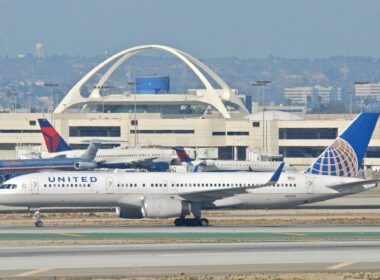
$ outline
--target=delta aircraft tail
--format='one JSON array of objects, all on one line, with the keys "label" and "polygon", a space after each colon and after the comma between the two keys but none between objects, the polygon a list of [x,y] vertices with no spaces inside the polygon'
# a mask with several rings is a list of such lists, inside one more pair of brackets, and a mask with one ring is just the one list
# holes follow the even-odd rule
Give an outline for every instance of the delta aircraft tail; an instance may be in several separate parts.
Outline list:
[{"label": "delta aircraft tail", "polygon": [[195,159],[190,158],[189,156],[183,147],[178,146],[176,147],[172,147],[173,150],[175,150],[180,161],[180,162],[184,162],[190,164]]},{"label": "delta aircraft tail", "polygon": [[50,123],[47,119],[38,119],[38,120],[40,127],[48,152],[51,153],[62,152],[72,150],[70,147],[56,130]]},{"label": "delta aircraft tail", "polygon": [[361,113],[334,141],[304,172],[313,174],[339,176],[354,177],[358,175],[358,172],[362,165],[363,160],[378,119],[379,117],[379,113]]}]

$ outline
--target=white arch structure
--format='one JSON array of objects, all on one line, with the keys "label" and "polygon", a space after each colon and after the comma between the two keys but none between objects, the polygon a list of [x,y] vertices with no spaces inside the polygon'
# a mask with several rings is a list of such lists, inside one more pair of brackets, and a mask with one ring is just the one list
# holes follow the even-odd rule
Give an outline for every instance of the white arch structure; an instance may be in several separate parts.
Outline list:
[{"label": "white arch structure", "polygon": [[[110,57],[95,67],[82,78],[68,93],[56,108],[54,113],[61,113],[65,111],[69,108],[76,105],[84,105],[84,109],[89,104],[96,104],[110,102],[110,96],[104,97],[100,94],[100,90],[105,83],[114,72],[120,66],[131,57],[142,51],[146,50],[155,49],[167,52],[177,57],[187,65],[199,79],[205,88],[199,95],[193,97],[192,101],[210,105],[220,112],[224,118],[230,118],[230,114],[226,108],[224,102],[231,104],[244,114],[249,114],[241,100],[219,76],[207,66],[197,59],[177,49],[171,47],[160,45],[143,45],[124,50]],[[100,79],[88,98],[81,95],[81,89],[83,85],[104,67],[113,62],[113,64]],[[211,77],[221,89],[215,89],[210,82],[201,71],[202,70]],[[119,103],[122,102],[122,96],[117,96]]]}]

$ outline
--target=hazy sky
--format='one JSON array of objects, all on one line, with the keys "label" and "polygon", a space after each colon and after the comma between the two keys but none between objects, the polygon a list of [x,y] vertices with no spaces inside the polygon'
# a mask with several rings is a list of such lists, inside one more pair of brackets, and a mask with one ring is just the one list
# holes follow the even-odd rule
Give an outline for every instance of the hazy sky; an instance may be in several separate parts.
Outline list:
[{"label": "hazy sky", "polygon": [[197,57],[205,58],[216,57],[266,57],[270,55],[291,58],[308,58],[327,57],[333,55],[352,55],[380,57],[380,1],[374,0],[343,0],[339,1],[327,0],[281,0],[275,1],[233,0],[229,1],[211,0],[92,0],[0,0],[0,55],[8,48],[8,54],[13,56],[19,53],[31,53],[36,42],[43,42],[46,55],[58,54],[81,55],[91,56],[102,54],[108,49],[113,52],[137,45],[151,43],[166,44],[183,50]]}]

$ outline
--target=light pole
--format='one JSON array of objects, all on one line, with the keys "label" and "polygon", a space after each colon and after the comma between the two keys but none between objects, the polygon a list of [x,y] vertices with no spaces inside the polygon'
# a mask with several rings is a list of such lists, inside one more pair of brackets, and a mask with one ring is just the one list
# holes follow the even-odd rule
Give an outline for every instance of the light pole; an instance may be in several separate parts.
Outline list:
[{"label": "light pole", "polygon": [[254,87],[261,87],[262,91],[262,148],[263,152],[266,152],[266,144],[265,137],[266,139],[265,130],[265,124],[264,126],[265,120],[265,87],[271,83],[273,81],[265,80],[257,80],[256,82],[251,84]]},{"label": "light pole", "polygon": [[265,102],[265,87],[271,83],[273,81],[265,80],[257,80],[256,82],[251,84],[254,87],[261,87],[262,93],[262,102],[261,107],[262,105],[262,110],[264,110]]},{"label": "light pole", "polygon": [[134,125],[135,147],[137,146],[138,140],[138,129],[137,112],[137,87],[138,83],[136,82],[128,82],[129,87],[130,86],[134,86]]},{"label": "light pole", "polygon": [[44,83],[45,88],[46,87],[50,87],[51,89],[50,95],[51,103],[52,104],[51,107],[51,112],[53,112],[55,107],[54,97],[55,89],[56,87],[57,89],[58,85],[59,84],[52,82],[48,83]]}]

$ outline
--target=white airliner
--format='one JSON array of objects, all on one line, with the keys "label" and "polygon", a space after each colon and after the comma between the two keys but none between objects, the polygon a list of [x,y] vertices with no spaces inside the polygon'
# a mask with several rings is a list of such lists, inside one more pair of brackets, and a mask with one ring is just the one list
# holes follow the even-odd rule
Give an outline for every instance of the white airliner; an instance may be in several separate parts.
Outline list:
[{"label": "white airliner", "polygon": [[[167,148],[145,147],[137,147],[133,148],[125,148],[103,149],[99,149],[95,159],[98,164],[99,168],[119,168],[123,169],[128,168],[143,168],[152,171],[168,171],[169,165],[178,160],[177,159],[177,155],[175,151]],[[47,119],[38,119],[39,124],[43,135],[48,153],[44,153],[40,156],[43,158],[76,158],[83,154],[84,150],[80,149],[72,149],[63,138],[49,122]],[[188,148],[187,151],[193,153],[194,151]]]},{"label": "white airliner", "polygon": [[[228,160],[210,159],[200,160],[191,158],[183,147],[173,147],[173,150],[175,150],[180,161],[183,165],[193,167],[200,167],[202,172],[220,172],[222,171],[227,172],[242,171],[265,172],[272,172],[276,170],[282,162],[270,161],[256,161]],[[295,169],[290,167],[284,167],[284,171],[295,171]]]},{"label": "white airliner", "polygon": [[[375,187],[378,181],[356,178],[379,115],[374,113],[361,113],[351,124],[303,173],[281,173],[284,163],[273,173],[240,172],[236,173],[223,172],[205,173],[135,173],[65,172],[37,173],[20,176],[9,180],[0,186],[0,204],[14,206],[25,206],[35,209],[36,227],[44,225],[39,218],[39,208],[53,206],[104,206],[117,207],[117,212],[120,218],[163,218],[176,217],[175,225],[208,225],[208,220],[201,215],[202,209],[216,209],[228,207],[241,208],[277,208],[293,206],[335,198],[364,191]],[[194,218],[185,220],[186,216],[192,214]]]}]

